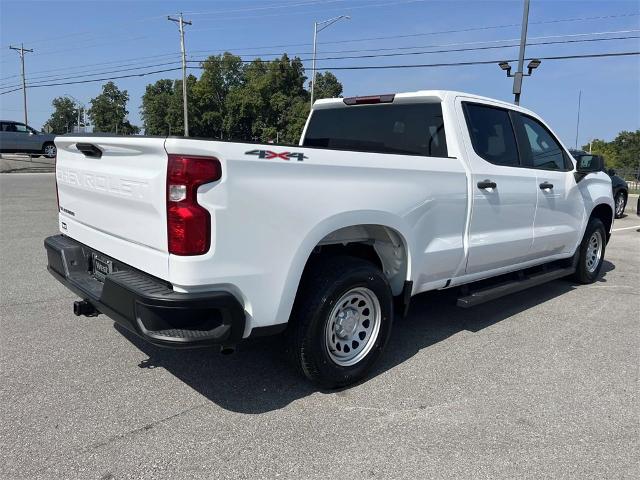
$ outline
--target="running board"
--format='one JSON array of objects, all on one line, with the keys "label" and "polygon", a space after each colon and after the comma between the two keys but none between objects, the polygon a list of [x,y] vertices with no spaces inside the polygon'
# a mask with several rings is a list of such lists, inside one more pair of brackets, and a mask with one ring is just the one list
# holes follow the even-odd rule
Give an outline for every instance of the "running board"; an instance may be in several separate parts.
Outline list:
[{"label": "running board", "polygon": [[479,289],[457,299],[457,306],[463,308],[468,308],[514,293],[554,280],[573,274],[575,271],[575,267],[571,266],[564,268],[560,268],[530,275],[524,275],[520,274],[520,277],[509,282],[500,284],[496,286]]}]

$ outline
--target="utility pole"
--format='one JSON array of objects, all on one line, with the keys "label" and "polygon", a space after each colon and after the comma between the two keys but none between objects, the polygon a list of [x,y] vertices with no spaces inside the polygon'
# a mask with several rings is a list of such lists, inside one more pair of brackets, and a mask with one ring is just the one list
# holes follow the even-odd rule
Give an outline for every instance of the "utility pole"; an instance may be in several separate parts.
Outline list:
[{"label": "utility pole", "polygon": [[522,87],[522,83],[524,74],[523,71],[528,24],[529,6],[529,0],[524,0],[524,6],[522,24],[518,63],[518,69],[514,76],[513,91],[515,105],[519,105]]},{"label": "utility pole", "polygon": [[10,49],[18,51],[21,61],[22,85],[23,92],[24,112],[24,121],[25,125],[28,125],[27,101],[25,72],[24,55],[26,53],[32,53],[34,49],[25,49],[22,43],[21,43],[20,47],[9,46]]},{"label": "utility pole", "polygon": [[581,95],[582,91],[580,90],[579,92],[578,103],[577,120],[576,129],[575,146],[576,151],[578,147],[578,142],[579,128],[580,120],[581,100]]},{"label": "utility pole", "polygon": [[182,70],[183,82],[182,86],[183,90],[183,103],[184,125],[184,136],[189,137],[188,117],[187,94],[186,71],[186,57],[184,37],[184,25],[192,25],[192,22],[184,20],[182,12],[177,19],[170,16],[167,17],[168,20],[178,23],[179,27],[182,58]]}]

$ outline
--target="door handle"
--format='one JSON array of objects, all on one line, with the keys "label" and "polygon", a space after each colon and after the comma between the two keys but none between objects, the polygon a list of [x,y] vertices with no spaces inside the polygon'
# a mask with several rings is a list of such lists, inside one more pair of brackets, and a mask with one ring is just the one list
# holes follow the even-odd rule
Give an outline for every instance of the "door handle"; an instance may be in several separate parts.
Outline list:
[{"label": "door handle", "polygon": [[545,182],[539,184],[539,188],[542,190],[551,189],[553,189],[554,185],[550,183],[545,181]]},{"label": "door handle", "polygon": [[492,181],[487,179],[488,180],[481,181],[477,183],[477,187],[480,189],[486,189],[490,188],[493,189],[497,188],[497,184],[496,183]]}]

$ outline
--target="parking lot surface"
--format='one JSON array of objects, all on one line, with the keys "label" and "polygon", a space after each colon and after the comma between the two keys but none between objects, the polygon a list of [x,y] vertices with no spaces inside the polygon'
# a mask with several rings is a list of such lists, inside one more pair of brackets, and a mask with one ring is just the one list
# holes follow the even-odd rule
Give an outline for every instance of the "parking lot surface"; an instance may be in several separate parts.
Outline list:
[{"label": "parking lot surface", "polygon": [[431,293],[415,297],[408,318],[397,321],[385,355],[371,377],[361,385],[339,392],[319,391],[293,372],[283,357],[281,343],[274,339],[245,346],[229,357],[208,350],[178,351],[155,348],[118,329],[108,317],[78,318],[71,313],[74,296],[47,273],[42,238],[57,231],[54,176],[50,174],[0,174],[0,479],[277,478],[637,478],[640,471],[639,367],[640,361],[640,221],[630,200],[627,217],[616,221],[601,279],[591,286],[578,286],[566,280],[557,281],[465,311],[454,306],[455,291]]}]

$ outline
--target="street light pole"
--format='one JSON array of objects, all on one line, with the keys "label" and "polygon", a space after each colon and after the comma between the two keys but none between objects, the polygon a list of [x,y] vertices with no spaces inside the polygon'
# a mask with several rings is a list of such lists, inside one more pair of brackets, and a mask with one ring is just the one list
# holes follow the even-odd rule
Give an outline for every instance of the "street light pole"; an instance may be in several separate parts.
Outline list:
[{"label": "street light pole", "polygon": [[77,133],[80,133],[81,115],[81,106],[83,111],[85,110],[85,105],[81,103],[81,102],[71,95],[69,94],[64,94],[64,96],[68,97],[74,101],[76,105],[77,109]]},{"label": "street light pole", "polygon": [[25,53],[32,53],[34,49],[25,49],[23,44],[19,47],[9,46],[10,49],[18,51],[21,61],[22,88],[23,92],[24,114],[24,121],[25,125],[29,125],[28,124],[27,99],[25,69],[24,56]]},{"label": "street light pole", "polygon": [[514,100],[515,105],[519,105],[522,87],[525,50],[526,44],[528,23],[529,7],[529,0],[524,0],[524,6],[522,24],[518,63],[518,69],[514,76],[513,88]]},{"label": "street light pole", "polygon": [[313,46],[312,63],[312,77],[310,97],[310,106],[313,107],[314,97],[314,93],[316,77],[316,56],[317,34],[317,30],[318,22],[314,22]]},{"label": "street light pole", "polygon": [[310,106],[313,107],[314,98],[314,94],[316,78],[316,63],[317,41],[317,34],[321,31],[327,28],[338,21],[342,19],[350,20],[352,17],[345,15],[341,15],[336,17],[326,20],[319,22],[314,22],[313,48],[312,63],[312,78],[310,98]]},{"label": "street light pole", "polygon": [[187,95],[186,72],[186,55],[184,37],[184,25],[192,25],[192,21],[185,21],[181,12],[178,18],[167,17],[168,20],[178,23],[179,27],[182,59],[182,73],[183,81],[182,85],[183,95],[183,104],[184,126],[184,136],[189,137],[188,114],[188,100]]}]

